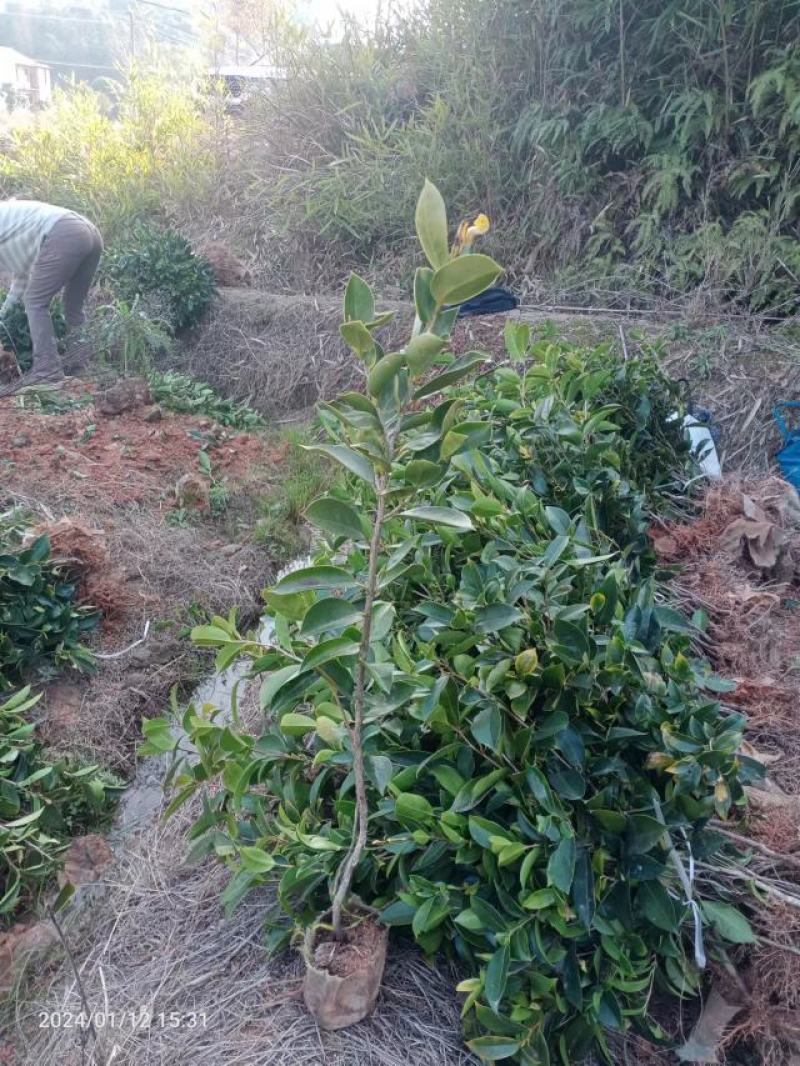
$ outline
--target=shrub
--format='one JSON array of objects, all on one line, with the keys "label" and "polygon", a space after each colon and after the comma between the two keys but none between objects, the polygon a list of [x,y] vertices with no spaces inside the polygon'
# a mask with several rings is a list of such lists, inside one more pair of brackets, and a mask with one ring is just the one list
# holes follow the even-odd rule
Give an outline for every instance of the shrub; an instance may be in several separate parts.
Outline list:
[{"label": "shrub", "polygon": [[137,300],[163,314],[173,331],[178,332],[197,325],[208,310],[216,288],[212,266],[205,260],[194,254],[187,240],[176,232],[142,225],[134,228],[120,244],[109,252],[105,268],[117,296],[130,305]]},{"label": "shrub", "polygon": [[82,638],[97,625],[99,616],[93,609],[75,605],[76,586],[49,562],[50,539],[44,534],[26,544],[24,537],[28,525],[17,511],[0,516],[0,691],[18,682],[31,671],[47,674],[65,666],[86,670],[93,666],[92,654],[81,643]]},{"label": "shrub", "polygon": [[[28,360],[24,357],[31,355],[32,347],[29,325],[26,312],[22,303],[17,303],[9,310],[0,323],[0,345],[14,352],[18,357],[23,356],[23,364],[27,364]],[[57,297],[50,308],[57,339],[61,340],[65,337],[67,330],[61,298]],[[6,294],[0,290],[0,304],[5,298]]]},{"label": "shrub", "polygon": [[66,758],[48,758],[35,734],[35,725],[26,717],[39,700],[26,686],[0,705],[0,819],[4,823],[0,829],[0,929],[16,912],[32,907],[40,890],[48,885],[58,868],[69,837],[75,830],[87,828],[102,820],[120,787],[94,766],[81,766]]},{"label": "shrub", "polygon": [[[217,648],[220,670],[240,655],[252,659],[267,720],[259,738],[195,708],[182,719],[201,757],[197,766],[178,767],[172,810],[213,781],[193,833],[195,854],[216,853],[232,870],[222,901],[232,909],[254,884],[276,878],[279,904],[267,919],[270,946],[285,944],[293,922],[310,923],[333,903],[333,925],[350,887],[381,910],[384,923],[409,929],[426,954],[447,950],[470,968],[464,1014],[471,1049],[485,1060],[513,1059],[524,1065],[579,1062],[593,1044],[609,1055],[606,1030],[635,1026],[658,1035],[646,1012],[654,986],[681,996],[698,988],[703,951],[691,947],[701,930],[708,944],[753,938],[747,920],[725,900],[706,900],[686,873],[695,857],[713,855],[721,840],[707,825],[744,803],[743,784],[757,773],[757,764],[739,755],[744,719],[723,713],[713,694],[722,684],[691,653],[691,625],[662,601],[649,565],[646,515],[667,475],[678,474],[688,458],[670,421],[675,396],[653,363],[618,366],[607,348],[588,352],[530,340],[521,328],[508,331],[510,365],[454,388],[484,361],[475,351],[455,360],[443,350],[455,314],[441,309],[487,287],[499,268],[484,255],[449,258],[443,206],[428,186],[418,209],[418,233],[432,267],[416,271],[417,326],[405,349],[385,355],[373,336],[379,322],[371,292],[357,276],[347,286],[343,335],[366,365],[367,395],[347,393],[323,410],[332,441],[318,448],[349,471],[347,488],[316,500],[306,512],[325,538],[314,564],[287,575],[265,594],[272,623],[267,637],[242,637],[230,617],[194,630],[195,643]],[[167,718],[144,724],[150,752],[175,747]]]}]

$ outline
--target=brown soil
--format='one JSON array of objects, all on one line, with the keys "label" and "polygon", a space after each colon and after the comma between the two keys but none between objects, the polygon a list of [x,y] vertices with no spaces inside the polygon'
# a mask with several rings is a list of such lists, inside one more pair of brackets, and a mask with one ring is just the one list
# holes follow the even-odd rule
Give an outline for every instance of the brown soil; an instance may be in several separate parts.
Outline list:
[{"label": "brown soil", "polygon": [[[177,480],[184,474],[198,471],[198,451],[207,450],[215,475],[239,479],[262,458],[263,442],[255,435],[228,431],[206,418],[165,412],[159,422],[147,422],[149,407],[139,407],[114,417],[100,416],[93,403],[62,414],[43,414],[27,407],[21,398],[0,398],[0,467],[4,488],[15,489],[35,497],[42,489],[55,504],[85,506],[88,500],[111,504],[160,501],[169,508]],[[95,397],[97,386],[73,380],[60,391],[64,397]]]},{"label": "brown soil", "polygon": [[[52,395],[63,408],[76,401],[85,405],[56,414],[43,413],[26,398],[0,398],[0,509],[19,503],[42,518],[31,534],[48,533],[53,555],[77,583],[79,599],[101,611],[102,624],[89,643],[97,651],[118,657],[99,661],[94,676],[68,675],[46,689],[42,734],[51,747],[83,754],[127,776],[133,766],[142,718],[164,713],[172,685],[195,682],[206,658],[186,640],[186,628],[236,606],[241,624],[248,626],[259,612],[260,592],[271,574],[272,562],[250,539],[254,496],[261,496],[279,476],[283,453],[261,435],[228,431],[205,418],[160,411],[157,421],[151,421],[153,407],[141,404],[116,416],[101,416],[92,400],[99,390],[95,383],[71,379]],[[197,454],[202,448],[209,454],[214,478],[229,488],[232,502],[222,519],[214,519],[203,504],[176,490],[187,476],[202,479]],[[177,525],[166,520],[179,505],[187,512]],[[125,652],[129,645],[140,640],[149,622],[148,640]]]},{"label": "brown soil", "polygon": [[343,941],[336,941],[330,936],[326,939],[318,938],[314,953],[314,963],[317,968],[339,977],[347,977],[364,968],[375,955],[385,931],[375,919],[367,917],[346,928]]}]

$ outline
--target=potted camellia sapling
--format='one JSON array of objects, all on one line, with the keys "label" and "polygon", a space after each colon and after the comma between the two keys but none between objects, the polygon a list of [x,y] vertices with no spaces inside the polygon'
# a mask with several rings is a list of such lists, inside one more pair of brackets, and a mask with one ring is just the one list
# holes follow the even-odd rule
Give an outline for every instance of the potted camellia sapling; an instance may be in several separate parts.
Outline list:
[{"label": "potted camellia sapling", "polygon": [[[381,691],[373,654],[373,641],[389,637],[395,614],[389,604],[380,602],[382,536],[387,521],[405,517],[462,529],[470,528],[468,517],[450,508],[411,507],[422,477],[425,485],[445,477],[447,456],[437,464],[421,461],[408,472],[415,455],[403,450],[404,421],[412,410],[418,414],[426,401],[482,363],[484,356],[473,352],[457,361],[445,350],[460,304],[480,294],[493,283],[502,270],[494,260],[473,250],[475,239],[488,231],[489,220],[482,214],[471,224],[462,222],[451,248],[444,201],[435,186],[427,181],[416,206],[416,232],[430,265],[417,269],[414,284],[415,321],[409,341],[399,350],[385,353],[374,335],[389,317],[376,314],[373,294],[363,279],[353,275],[347,286],[342,336],[366,367],[367,395],[347,394],[336,404],[344,444],[323,446],[329,455],[371,486],[374,503],[370,515],[358,515],[338,498],[326,497],[313,503],[308,518],[325,532],[362,541],[369,526],[366,572],[352,573],[352,585],[361,585],[360,637],[352,669],[352,696],[342,698],[340,679],[337,703],[351,752],[355,803],[352,838],[334,877],[331,910],[308,929],[304,940],[305,976],[303,998],[321,1027],[335,1029],[356,1023],[372,1011],[380,987],[386,956],[388,930],[352,893],[352,882],[367,843],[370,812],[364,749],[365,722]],[[331,576],[314,577],[312,567],[306,580],[296,573],[275,588],[278,594],[291,588],[317,588]],[[442,373],[430,379],[435,364],[446,365]],[[329,649],[341,657],[347,649]]]}]

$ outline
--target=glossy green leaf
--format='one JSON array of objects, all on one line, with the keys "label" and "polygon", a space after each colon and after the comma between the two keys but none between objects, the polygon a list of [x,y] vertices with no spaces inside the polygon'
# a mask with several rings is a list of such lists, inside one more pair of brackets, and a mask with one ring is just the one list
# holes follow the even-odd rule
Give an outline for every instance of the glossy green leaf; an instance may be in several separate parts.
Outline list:
[{"label": "glossy green leaf", "polygon": [[365,280],[356,274],[352,272],[345,290],[344,305],[344,316],[347,321],[359,321],[363,323],[369,323],[375,318],[375,304],[372,290]]},{"label": "glossy green leaf", "polygon": [[489,961],[486,971],[484,988],[487,1001],[493,1010],[497,1011],[505,993],[509,970],[510,960],[509,946],[503,945],[496,950]]},{"label": "glossy green leaf", "polygon": [[453,508],[449,508],[433,506],[422,506],[402,511],[400,516],[437,525],[441,525],[462,531],[468,531],[473,529],[473,525],[468,515]]},{"label": "glossy green leaf", "polygon": [[326,455],[333,459],[368,484],[374,486],[375,480],[375,474],[371,462],[361,454],[344,445],[336,444],[310,445],[309,450],[316,451]]},{"label": "glossy green leaf", "polygon": [[438,305],[460,304],[480,294],[494,282],[503,270],[492,258],[482,254],[472,254],[459,257],[438,267],[431,281],[431,292]]},{"label": "glossy green leaf", "polygon": [[576,859],[576,848],[574,838],[568,837],[561,840],[549,858],[547,866],[547,876],[548,884],[553,886],[565,893],[569,892],[573,881]]},{"label": "glossy green leaf", "polygon": [[317,499],[310,504],[306,512],[307,519],[318,528],[337,536],[341,536],[356,540],[363,540],[364,532],[360,516],[352,506],[337,498],[329,496],[324,496]]},{"label": "glossy green leaf", "polygon": [[449,254],[446,207],[442,195],[433,183],[426,179],[416,205],[415,224],[417,235],[423,250],[431,266],[436,269],[448,262]]}]

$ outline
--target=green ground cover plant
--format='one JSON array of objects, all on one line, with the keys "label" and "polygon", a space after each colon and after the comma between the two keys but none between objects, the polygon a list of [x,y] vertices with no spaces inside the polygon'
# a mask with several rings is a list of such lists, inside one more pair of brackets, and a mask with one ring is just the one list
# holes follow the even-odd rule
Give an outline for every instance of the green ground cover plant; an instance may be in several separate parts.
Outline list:
[{"label": "green ground cover plant", "polygon": [[[232,872],[221,900],[229,911],[258,883],[277,882],[277,905],[266,916],[267,944],[275,950],[327,910],[338,933],[354,896],[380,909],[383,922],[409,932],[427,955],[445,951],[469,968],[463,1013],[469,1047],[486,1062],[509,1060],[528,1066],[578,1063],[592,1047],[612,1061],[607,1034],[635,1028],[658,1041],[663,1035],[647,1011],[655,991],[682,997],[699,991],[705,960],[754,937],[737,900],[701,892],[688,873],[694,856],[710,861],[726,842],[708,824],[744,806],[744,784],[760,775],[758,765],[740,754],[744,718],[723,711],[715,695],[727,686],[692,654],[692,624],[665,602],[654,575],[647,516],[684,477],[691,463],[673,414],[677,397],[651,360],[618,362],[608,348],[588,350],[535,339],[520,325],[507,330],[509,365],[487,370],[480,351],[454,357],[446,348],[458,304],[491,285],[501,269],[490,257],[449,247],[444,201],[428,183],[417,206],[417,234],[428,261],[415,275],[416,324],[406,345],[385,353],[376,335],[385,322],[365,281],[353,275],[347,288],[342,335],[364,366],[366,392],[348,392],[320,409],[328,440],[314,447],[345,470],[346,482],[310,503],[305,513],[323,537],[313,564],[288,574],[266,593],[269,635],[240,634],[233,615],[194,629],[196,644],[217,649],[218,670],[244,656],[259,679],[264,729],[256,736],[210,707],[189,706],[181,719],[200,760],[173,764],[171,813],[201,791],[204,809],[190,831],[193,855],[215,854]],[[174,750],[170,719],[145,722],[146,752]]]},{"label": "green ground cover plant", "polygon": [[261,415],[245,404],[236,402],[220,396],[210,385],[177,371],[167,370],[148,373],[148,380],[154,401],[166,409],[178,412],[205,416],[224,426],[243,431],[255,431],[265,428],[265,423]]},{"label": "green ground cover plant", "polygon": [[76,604],[76,585],[50,562],[50,543],[46,533],[28,541],[25,535],[31,525],[17,510],[0,515],[0,691],[9,689],[34,672],[44,675],[51,674],[66,666],[89,671],[94,663],[91,654],[81,641],[98,625],[99,616],[94,609]]},{"label": "green ground cover plant", "polygon": [[120,783],[94,765],[83,765],[63,756],[52,756],[44,750],[36,735],[35,709],[40,698],[26,685],[0,704],[0,930],[10,923],[15,915],[34,906],[41,890],[50,886],[71,836],[100,823],[106,818],[120,790]]}]

